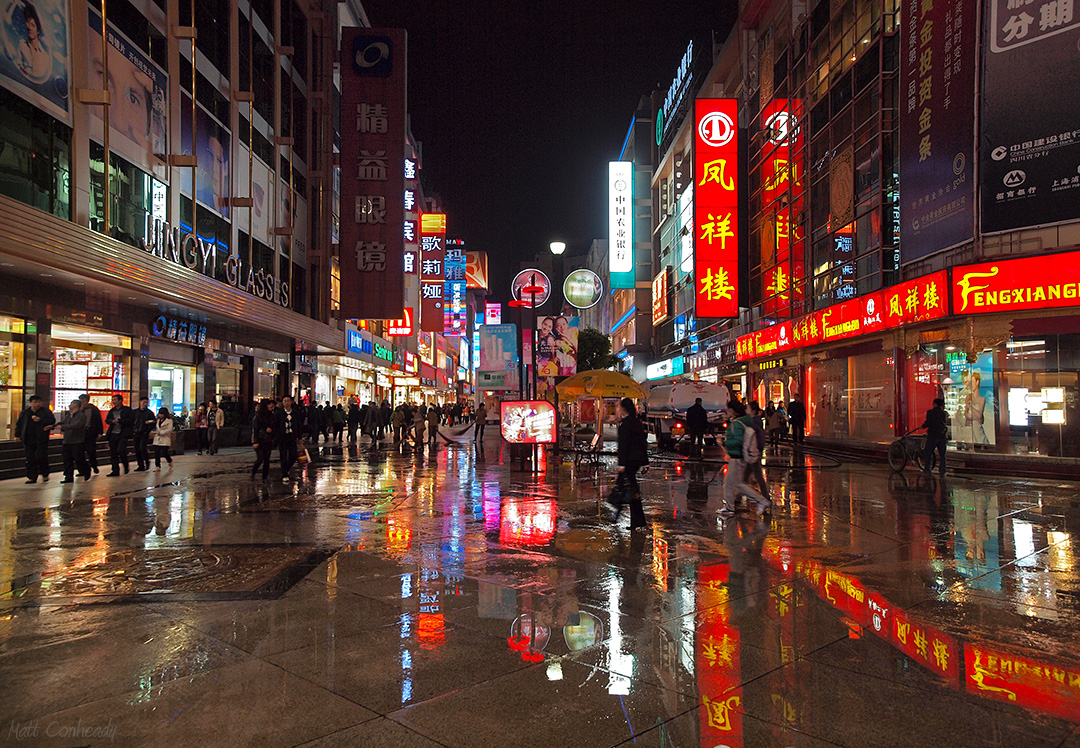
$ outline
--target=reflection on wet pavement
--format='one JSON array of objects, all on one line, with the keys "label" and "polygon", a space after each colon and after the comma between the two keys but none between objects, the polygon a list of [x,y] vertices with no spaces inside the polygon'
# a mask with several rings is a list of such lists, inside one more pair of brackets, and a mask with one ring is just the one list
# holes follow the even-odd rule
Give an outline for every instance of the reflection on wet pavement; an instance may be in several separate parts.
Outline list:
[{"label": "reflection on wet pavement", "polygon": [[766,458],[775,511],[764,523],[746,513],[718,524],[722,464],[658,459],[642,478],[649,529],[630,533],[626,515],[613,527],[604,497],[614,476],[612,465],[576,466],[549,455],[535,474],[504,462],[495,440],[481,453],[455,445],[421,453],[324,448],[303,479],[288,484],[247,481],[248,453],[181,458],[168,478],[138,476],[65,488],[6,489],[0,505],[0,702],[6,735],[45,746],[109,744],[563,746],[1060,745],[1077,739],[1080,711],[1078,568],[1071,538],[1080,517],[1074,484],[993,477],[941,480],[784,451]]}]

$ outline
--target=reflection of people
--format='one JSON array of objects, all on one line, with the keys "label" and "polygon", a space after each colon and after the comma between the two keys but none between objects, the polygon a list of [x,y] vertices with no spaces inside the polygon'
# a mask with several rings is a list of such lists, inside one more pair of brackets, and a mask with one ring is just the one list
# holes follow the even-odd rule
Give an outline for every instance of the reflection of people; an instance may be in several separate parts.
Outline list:
[{"label": "reflection of people", "polygon": [[[110,97],[109,116],[111,128],[120,135],[134,143],[140,152],[150,154],[163,154],[165,150],[164,143],[164,117],[165,105],[163,92],[156,92],[153,78],[129,59],[110,47],[108,78]],[[89,48],[91,80],[101,87],[104,74],[101,35],[91,30],[89,37]]]},{"label": "reflection of people", "polygon": [[23,7],[23,15],[26,37],[19,44],[16,64],[20,72],[28,78],[39,83],[46,80],[50,72],[51,67],[49,55],[41,43],[42,31],[42,26],[39,14],[34,6],[26,2]]}]

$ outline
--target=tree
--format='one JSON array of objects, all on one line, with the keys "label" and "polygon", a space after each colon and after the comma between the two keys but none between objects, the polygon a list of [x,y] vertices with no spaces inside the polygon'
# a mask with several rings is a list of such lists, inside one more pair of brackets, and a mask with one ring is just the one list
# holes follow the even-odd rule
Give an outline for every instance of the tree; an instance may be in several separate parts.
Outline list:
[{"label": "tree", "polygon": [[615,367],[618,363],[618,359],[611,355],[611,341],[607,336],[594,328],[584,328],[579,331],[578,340],[577,368],[578,372]]}]

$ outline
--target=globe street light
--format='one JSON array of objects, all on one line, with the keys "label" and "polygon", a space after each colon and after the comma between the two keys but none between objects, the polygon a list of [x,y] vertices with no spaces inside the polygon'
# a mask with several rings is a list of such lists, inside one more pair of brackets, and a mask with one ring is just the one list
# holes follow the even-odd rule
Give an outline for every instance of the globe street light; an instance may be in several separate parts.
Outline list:
[{"label": "globe street light", "polygon": [[558,256],[563,254],[566,248],[566,243],[559,241],[554,241],[549,244],[549,248],[552,254]]}]

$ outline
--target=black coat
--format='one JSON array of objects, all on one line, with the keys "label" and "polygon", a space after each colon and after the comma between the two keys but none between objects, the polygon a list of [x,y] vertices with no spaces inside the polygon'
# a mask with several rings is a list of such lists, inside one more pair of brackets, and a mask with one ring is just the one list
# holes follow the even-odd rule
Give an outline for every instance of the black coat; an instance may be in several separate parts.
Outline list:
[{"label": "black coat", "polygon": [[[292,438],[298,439],[306,435],[308,426],[305,409],[298,404],[294,404],[292,411]],[[286,437],[286,412],[284,407],[277,407],[274,412],[276,425],[275,432],[276,441],[280,441]]]},{"label": "black coat", "polygon": [[706,409],[701,405],[696,403],[686,410],[686,426],[689,431],[697,431],[704,432],[708,427],[708,415]]},{"label": "black coat", "polygon": [[950,423],[950,417],[944,408],[939,408],[935,407],[927,411],[925,420],[921,427],[927,428],[928,437],[939,439],[943,439],[947,437]]},{"label": "black coat", "polygon": [[111,409],[107,417],[107,421],[109,425],[106,434],[109,438],[114,438],[131,437],[134,432],[135,416],[131,408],[125,405],[121,405]]},{"label": "black coat", "polygon": [[622,419],[618,427],[617,461],[619,466],[640,466],[648,464],[647,443],[646,433],[642,422],[634,415],[629,415]]},{"label": "black coat", "polygon": [[156,414],[148,408],[144,409],[141,408],[133,411],[134,423],[134,434],[137,436],[148,436],[156,427]]},{"label": "black coat", "polygon": [[[35,412],[28,406],[20,415],[16,423],[15,436],[25,444],[32,445],[47,445],[50,433],[46,428],[55,425],[55,417],[50,409],[43,407]],[[34,420],[35,416],[38,420]]]},{"label": "black coat", "polygon": [[801,425],[805,423],[807,416],[805,405],[800,401],[794,400],[789,405],[787,411],[789,421],[795,425]]},{"label": "black coat", "polygon": [[100,410],[92,403],[88,402],[83,407],[83,411],[87,412],[88,424],[85,433],[85,439],[88,440],[98,437],[104,433],[104,428],[102,415]]}]

